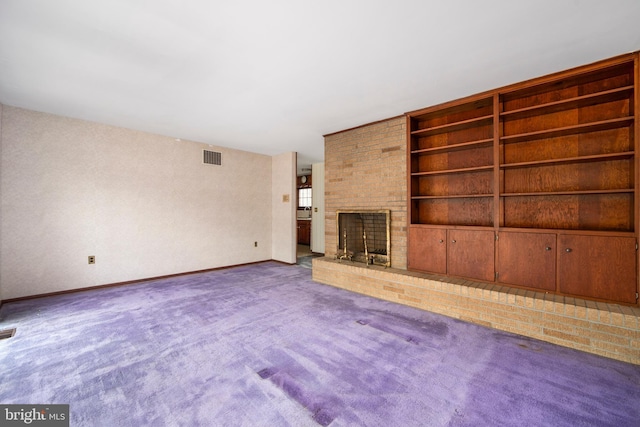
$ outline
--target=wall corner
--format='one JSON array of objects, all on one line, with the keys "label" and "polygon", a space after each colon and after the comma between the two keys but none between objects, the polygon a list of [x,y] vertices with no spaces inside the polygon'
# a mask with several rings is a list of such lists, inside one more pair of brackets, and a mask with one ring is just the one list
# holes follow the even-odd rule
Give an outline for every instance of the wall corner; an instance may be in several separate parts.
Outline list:
[{"label": "wall corner", "polygon": [[272,259],[278,261],[291,264],[296,264],[296,205],[297,201],[296,184],[297,152],[288,152],[272,157]]}]

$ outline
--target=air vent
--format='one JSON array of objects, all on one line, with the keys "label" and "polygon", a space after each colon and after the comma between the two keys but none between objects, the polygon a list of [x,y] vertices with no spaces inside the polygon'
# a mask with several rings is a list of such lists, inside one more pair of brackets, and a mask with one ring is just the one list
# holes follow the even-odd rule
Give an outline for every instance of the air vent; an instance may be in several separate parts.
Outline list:
[{"label": "air vent", "polygon": [[7,339],[13,337],[16,331],[16,329],[14,328],[12,329],[0,330],[0,340],[5,339]]},{"label": "air vent", "polygon": [[206,164],[219,165],[221,165],[221,154],[220,152],[216,152],[205,150],[203,150],[204,154],[203,162]]}]

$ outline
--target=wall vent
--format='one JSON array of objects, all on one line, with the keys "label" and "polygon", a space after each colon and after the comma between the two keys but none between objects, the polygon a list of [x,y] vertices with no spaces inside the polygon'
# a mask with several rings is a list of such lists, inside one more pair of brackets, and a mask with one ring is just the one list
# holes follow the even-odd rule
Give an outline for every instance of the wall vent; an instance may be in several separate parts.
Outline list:
[{"label": "wall vent", "polygon": [[207,164],[217,165],[221,165],[221,153],[207,150],[203,150],[204,155],[203,160],[204,163]]}]

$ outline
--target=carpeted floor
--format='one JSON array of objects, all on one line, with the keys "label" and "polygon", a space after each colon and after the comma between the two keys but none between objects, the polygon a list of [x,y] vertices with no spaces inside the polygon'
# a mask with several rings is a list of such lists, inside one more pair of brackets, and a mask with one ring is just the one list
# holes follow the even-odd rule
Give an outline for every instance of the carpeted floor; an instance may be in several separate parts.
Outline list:
[{"label": "carpeted floor", "polygon": [[0,329],[17,327],[16,336],[0,341],[0,403],[69,403],[72,426],[519,426],[640,426],[640,367],[493,330],[314,283],[309,269],[270,262],[126,286],[6,304],[0,310]]}]

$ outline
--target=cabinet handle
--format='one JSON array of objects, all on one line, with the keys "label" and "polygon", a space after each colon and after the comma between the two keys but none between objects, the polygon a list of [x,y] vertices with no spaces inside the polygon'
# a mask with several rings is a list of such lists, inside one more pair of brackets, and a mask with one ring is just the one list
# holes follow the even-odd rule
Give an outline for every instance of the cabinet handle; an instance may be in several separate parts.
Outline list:
[{"label": "cabinet handle", "polygon": [[456,243],[456,240],[453,240],[450,242],[455,243]]},{"label": "cabinet handle", "polygon": [[547,246],[546,248],[545,246],[545,251],[551,251],[551,247]]},{"label": "cabinet handle", "polygon": [[572,249],[570,248],[567,248],[566,247],[565,252],[569,253],[572,252]]},{"label": "cabinet handle", "polygon": [[444,241],[445,240],[441,239],[440,238],[439,243],[443,243]]}]

